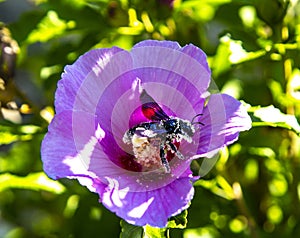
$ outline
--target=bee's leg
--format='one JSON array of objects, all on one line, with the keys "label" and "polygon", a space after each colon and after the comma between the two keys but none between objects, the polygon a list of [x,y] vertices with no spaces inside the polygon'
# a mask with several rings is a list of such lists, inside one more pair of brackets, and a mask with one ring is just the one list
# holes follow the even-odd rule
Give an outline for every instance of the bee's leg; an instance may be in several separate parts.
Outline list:
[{"label": "bee's leg", "polygon": [[179,152],[174,144],[169,140],[166,141],[167,146],[171,149],[172,152],[176,154],[176,155],[179,159],[183,160],[185,159],[183,155],[181,155],[183,154]]},{"label": "bee's leg", "polygon": [[166,173],[170,173],[170,168],[169,163],[165,155],[164,148],[164,147],[162,144],[160,147],[160,155],[161,161],[164,167]]}]

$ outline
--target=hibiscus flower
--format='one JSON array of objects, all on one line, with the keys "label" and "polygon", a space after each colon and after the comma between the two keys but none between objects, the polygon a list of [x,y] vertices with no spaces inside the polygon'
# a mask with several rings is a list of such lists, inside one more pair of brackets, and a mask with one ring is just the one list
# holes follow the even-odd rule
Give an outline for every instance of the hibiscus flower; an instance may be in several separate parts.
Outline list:
[{"label": "hibiscus flower", "polygon": [[190,166],[192,160],[212,156],[223,147],[236,141],[240,132],[251,128],[251,120],[242,104],[230,96],[223,94],[210,94],[208,90],[211,76],[204,51],[190,44],[182,47],[177,42],[147,40],[137,44],[129,51],[116,47],[105,49],[93,49],[82,56],[72,65],[66,67],[58,86],[55,97],[56,114],[49,126],[48,131],[42,143],[41,154],[45,172],[53,179],[67,178],[76,179],[91,191],[99,194],[100,200],[104,206],[128,222],[139,226],[150,225],[156,227],[164,227],[170,217],[178,214],[189,206],[194,194],[193,181],[200,177],[193,177]]}]

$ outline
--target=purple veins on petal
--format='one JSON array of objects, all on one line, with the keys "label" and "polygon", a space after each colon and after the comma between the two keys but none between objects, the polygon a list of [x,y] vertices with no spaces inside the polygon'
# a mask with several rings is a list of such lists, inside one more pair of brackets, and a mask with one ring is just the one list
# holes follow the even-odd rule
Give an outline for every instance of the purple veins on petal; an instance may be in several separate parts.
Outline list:
[{"label": "purple veins on petal", "polygon": [[[109,185],[104,189],[100,186],[98,191],[100,195],[100,200],[105,206],[130,223],[135,225],[142,226],[148,224],[155,227],[165,227],[170,216],[178,214],[189,206],[189,203],[195,193],[191,182],[190,171],[181,177],[175,180],[167,186],[159,188],[155,190],[137,193],[124,189],[119,189],[118,181],[111,181]],[[141,184],[141,186],[148,186],[144,184]]]},{"label": "purple veins on petal", "polygon": [[251,129],[251,120],[242,104],[231,96],[224,94],[214,94],[211,95],[207,104],[204,108],[203,112],[203,116],[201,118],[201,122],[205,125],[201,127],[198,150],[197,154],[203,156],[207,155],[214,152],[227,145],[232,143],[238,139],[239,132]]}]

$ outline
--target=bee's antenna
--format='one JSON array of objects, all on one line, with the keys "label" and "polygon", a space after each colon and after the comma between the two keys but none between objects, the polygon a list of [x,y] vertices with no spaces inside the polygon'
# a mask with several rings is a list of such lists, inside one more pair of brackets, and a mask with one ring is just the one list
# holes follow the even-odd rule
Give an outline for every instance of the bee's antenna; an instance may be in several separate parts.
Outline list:
[{"label": "bee's antenna", "polygon": [[205,125],[203,123],[198,121],[196,122],[193,121],[198,117],[204,115],[201,113],[196,115],[192,118],[191,124],[194,125],[195,124],[199,124],[203,126]]}]

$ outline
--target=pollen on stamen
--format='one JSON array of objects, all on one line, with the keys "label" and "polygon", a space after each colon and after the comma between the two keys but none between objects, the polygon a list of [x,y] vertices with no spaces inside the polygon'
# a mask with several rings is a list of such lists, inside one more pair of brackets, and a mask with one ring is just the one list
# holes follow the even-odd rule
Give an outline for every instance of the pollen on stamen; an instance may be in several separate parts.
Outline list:
[{"label": "pollen on stamen", "polygon": [[134,134],[132,138],[133,152],[135,157],[138,164],[142,165],[142,171],[144,171],[145,172],[163,168],[163,167],[160,156],[160,139],[154,138],[142,137],[135,135]]}]

